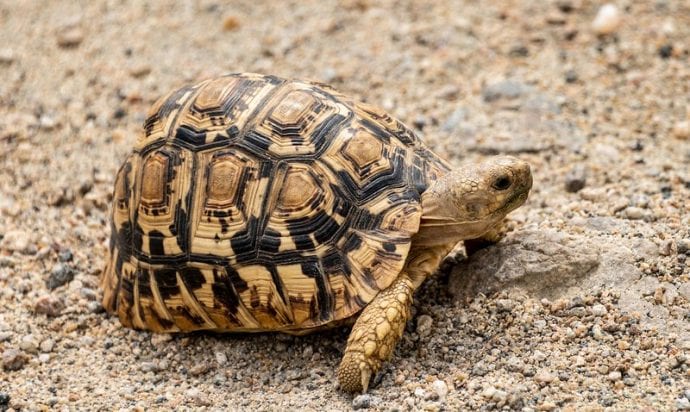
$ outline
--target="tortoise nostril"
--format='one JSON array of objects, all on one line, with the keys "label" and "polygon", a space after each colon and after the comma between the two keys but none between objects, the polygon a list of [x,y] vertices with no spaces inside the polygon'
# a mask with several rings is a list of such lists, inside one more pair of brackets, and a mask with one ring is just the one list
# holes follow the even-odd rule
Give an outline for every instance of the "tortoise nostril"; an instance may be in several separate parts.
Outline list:
[{"label": "tortoise nostril", "polygon": [[511,185],[512,183],[511,179],[507,176],[500,176],[500,177],[496,179],[492,185],[493,188],[497,190],[504,190],[508,189]]}]

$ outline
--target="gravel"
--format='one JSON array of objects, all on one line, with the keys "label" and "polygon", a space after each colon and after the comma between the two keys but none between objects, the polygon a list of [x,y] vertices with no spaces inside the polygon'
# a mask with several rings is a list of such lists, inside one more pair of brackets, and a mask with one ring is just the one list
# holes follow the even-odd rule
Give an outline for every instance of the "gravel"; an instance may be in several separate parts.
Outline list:
[{"label": "gravel", "polygon": [[67,265],[63,263],[57,263],[52,267],[48,280],[46,281],[46,285],[48,289],[52,290],[65,284],[73,280],[74,278],[74,271]]},{"label": "gravel", "polygon": [[[1,7],[0,38],[13,39],[0,50],[0,329],[0,410],[146,410],[150,409],[271,410],[395,410],[687,410],[689,401],[690,311],[690,176],[686,167],[690,150],[690,104],[682,93],[687,90],[690,23],[686,1],[596,3],[570,0],[547,2],[430,2],[405,4],[356,0],[297,2],[281,8],[264,1],[225,3],[204,0],[197,2],[122,3],[20,2]],[[463,253],[417,292],[412,318],[390,362],[378,373],[368,394],[351,397],[337,390],[336,370],[348,337],[348,326],[298,337],[269,334],[156,334],[125,329],[100,306],[99,277],[110,234],[107,218],[115,172],[137,138],[149,106],[163,94],[184,83],[239,70],[326,81],[347,94],[382,107],[416,129],[427,144],[455,166],[506,152],[531,162],[535,184],[527,204],[510,215],[507,239],[466,259]]]},{"label": "gravel", "polygon": [[18,349],[12,348],[8,348],[3,351],[1,356],[3,369],[7,371],[16,371],[22,369],[28,361],[28,357],[23,352]]}]

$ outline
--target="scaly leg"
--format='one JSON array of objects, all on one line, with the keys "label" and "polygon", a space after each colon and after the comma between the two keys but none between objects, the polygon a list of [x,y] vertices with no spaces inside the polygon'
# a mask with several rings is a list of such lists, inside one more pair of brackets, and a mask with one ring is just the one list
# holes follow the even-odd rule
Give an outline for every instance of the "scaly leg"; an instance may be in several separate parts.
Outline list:
[{"label": "scaly leg", "polygon": [[399,277],[387,288],[379,293],[365,308],[355,323],[350,334],[345,352],[338,371],[338,377],[341,389],[348,392],[366,392],[370,379],[379,369],[382,362],[390,358],[397,342],[402,336],[406,322],[410,316],[410,308],[413,297],[414,287],[412,281],[406,273],[401,273]]}]

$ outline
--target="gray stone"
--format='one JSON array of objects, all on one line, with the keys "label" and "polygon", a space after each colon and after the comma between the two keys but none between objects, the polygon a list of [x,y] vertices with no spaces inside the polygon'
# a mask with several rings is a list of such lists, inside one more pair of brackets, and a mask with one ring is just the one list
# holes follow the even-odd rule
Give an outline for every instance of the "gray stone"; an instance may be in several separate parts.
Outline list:
[{"label": "gray stone", "polygon": [[56,263],[51,270],[50,276],[46,282],[46,287],[51,290],[55,289],[73,280],[74,278],[74,272],[71,267],[63,263]]},{"label": "gray stone", "polygon": [[489,85],[482,90],[482,96],[485,102],[490,102],[502,99],[514,99],[519,97],[532,89],[531,87],[520,82],[512,80],[505,80]]},{"label": "gray stone", "polygon": [[[488,295],[501,290],[517,288],[536,298],[546,298],[552,301],[561,298],[569,298],[607,289],[621,290],[617,305],[622,312],[637,312],[643,314],[640,322],[647,327],[655,327],[661,330],[690,333],[690,326],[685,322],[670,318],[668,309],[649,302],[643,298],[653,294],[661,285],[655,277],[643,275],[635,263],[638,257],[631,249],[636,241],[619,239],[611,243],[608,238],[588,237],[560,233],[554,230],[527,230],[508,234],[502,241],[477,252],[454,268],[449,281],[449,291],[456,301],[468,301],[480,293]],[[677,296],[689,293],[684,287],[676,288],[669,284],[664,284],[664,299],[669,302]],[[598,307],[591,311],[596,316],[603,316],[603,309]],[[585,315],[584,310],[571,315]]]},{"label": "gray stone", "polygon": [[224,366],[228,361],[227,355],[223,352],[219,351],[214,353],[216,361],[219,366]]},{"label": "gray stone", "polygon": [[459,128],[462,123],[466,121],[467,115],[467,111],[464,107],[459,107],[452,112],[443,124],[441,128],[444,131],[450,133],[455,132]]},{"label": "gray stone", "polygon": [[646,259],[651,259],[656,257],[660,255],[659,247],[653,242],[647,239],[642,238],[638,238],[632,240],[631,248],[634,253],[641,258]]},{"label": "gray stone", "polygon": [[690,282],[685,282],[680,285],[677,290],[680,295],[688,301],[690,302]]},{"label": "gray stone", "polygon": [[677,398],[675,402],[676,409],[679,410],[690,410],[690,401],[687,397],[683,397],[681,398]]},{"label": "gray stone", "polygon": [[474,296],[478,293],[490,294],[502,289],[513,287],[519,287],[536,296],[552,299],[563,294],[567,287],[577,285],[581,279],[597,269],[600,263],[600,249],[584,239],[565,235],[549,229],[549,231],[527,231],[511,234],[498,244],[478,251],[467,261],[456,267],[450,279],[449,290],[457,299],[465,300]]},{"label": "gray stone", "polygon": [[354,410],[367,409],[374,406],[380,402],[380,398],[369,394],[362,394],[355,397],[352,402],[352,406]]},{"label": "gray stone", "polygon": [[565,190],[568,192],[573,193],[577,192],[585,187],[586,183],[586,169],[584,165],[580,164],[575,164],[565,176]]},{"label": "gray stone", "polygon": [[677,252],[680,254],[690,254],[690,238],[686,238],[684,239],[679,239],[677,242]]},{"label": "gray stone", "polygon": [[674,300],[679,294],[677,288],[672,284],[668,282],[661,282],[661,286],[663,289],[663,304],[673,304]]}]

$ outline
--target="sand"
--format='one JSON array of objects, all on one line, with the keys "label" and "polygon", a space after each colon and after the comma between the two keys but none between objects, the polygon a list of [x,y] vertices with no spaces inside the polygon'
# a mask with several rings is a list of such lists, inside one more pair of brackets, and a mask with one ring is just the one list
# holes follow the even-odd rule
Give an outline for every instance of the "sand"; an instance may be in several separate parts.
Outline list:
[{"label": "sand", "polygon": [[[346,1],[272,2],[6,2],[0,5],[0,401],[0,410],[148,410],[152,409],[263,410],[566,410],[690,410],[690,251],[690,45],[690,4],[686,1],[620,2],[597,18],[601,3],[587,0],[410,2],[351,0]],[[479,269],[460,255],[420,289],[405,336],[367,395],[353,397],[339,392],[334,374],[347,339],[347,327],[304,337],[276,335],[156,335],[124,329],[102,310],[98,281],[109,239],[108,214],[115,171],[135,142],[150,103],[172,88],[223,73],[251,71],[326,82],[358,99],[381,106],[412,127],[431,148],[456,166],[505,152],[531,162],[536,182],[528,203],[512,215],[511,246],[495,245],[494,254],[521,247],[521,238],[535,239],[532,252],[555,231],[572,237],[554,268],[570,267],[571,252],[599,245],[586,261],[608,269],[613,279],[635,277],[625,284],[612,281],[589,286],[586,272],[578,291],[525,287],[460,298],[451,290],[457,276],[470,276]],[[622,265],[608,264],[608,247],[624,260]]]}]

